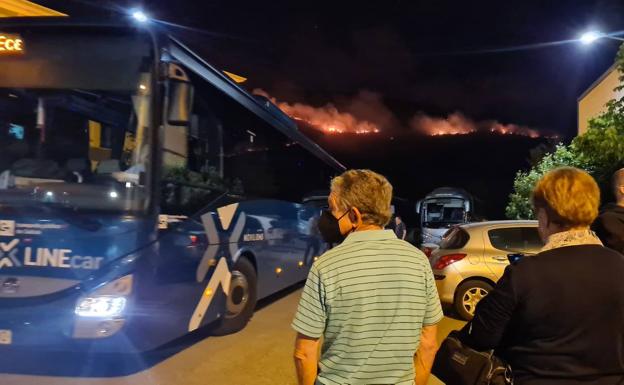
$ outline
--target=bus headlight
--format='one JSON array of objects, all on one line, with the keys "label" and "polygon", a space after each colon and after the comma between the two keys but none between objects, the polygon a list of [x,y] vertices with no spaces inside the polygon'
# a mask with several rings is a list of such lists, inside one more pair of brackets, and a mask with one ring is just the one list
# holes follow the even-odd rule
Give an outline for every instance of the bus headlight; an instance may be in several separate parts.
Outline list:
[{"label": "bus headlight", "polygon": [[127,302],[125,297],[105,296],[100,296],[96,297],[90,297],[82,298],[78,303],[75,309],[75,314],[84,317],[89,317],[112,318],[121,316],[125,308]]},{"label": "bus headlight", "polygon": [[120,331],[126,322],[125,317],[130,302],[129,298],[133,290],[133,275],[130,274],[110,282],[87,294],[79,298],[76,304],[74,311],[76,316],[73,333],[73,338],[88,339],[105,338],[113,335]]}]

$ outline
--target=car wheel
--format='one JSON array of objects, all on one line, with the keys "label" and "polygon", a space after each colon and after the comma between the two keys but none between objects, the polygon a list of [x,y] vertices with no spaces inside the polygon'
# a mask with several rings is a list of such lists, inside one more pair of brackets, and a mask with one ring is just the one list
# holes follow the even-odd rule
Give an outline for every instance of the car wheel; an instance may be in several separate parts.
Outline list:
[{"label": "car wheel", "polygon": [[229,292],[226,301],[226,311],[219,324],[213,331],[213,335],[224,335],[234,333],[243,329],[252,317],[257,301],[257,277],[254,266],[247,258],[240,258],[235,265],[231,273],[232,275]]},{"label": "car wheel", "polygon": [[467,321],[471,320],[473,318],[476,307],[479,301],[492,291],[493,286],[486,282],[477,280],[472,280],[465,282],[458,287],[455,298],[454,305],[456,311],[461,318]]}]

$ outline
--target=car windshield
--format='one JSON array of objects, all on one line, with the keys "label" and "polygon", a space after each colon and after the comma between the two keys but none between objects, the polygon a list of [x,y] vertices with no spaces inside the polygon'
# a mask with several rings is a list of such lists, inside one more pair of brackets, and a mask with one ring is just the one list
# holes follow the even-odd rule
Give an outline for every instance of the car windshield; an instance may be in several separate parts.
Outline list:
[{"label": "car windshield", "polygon": [[440,249],[459,249],[464,247],[468,242],[470,238],[468,232],[464,229],[458,226],[456,226],[449,230],[444,236],[440,244]]}]

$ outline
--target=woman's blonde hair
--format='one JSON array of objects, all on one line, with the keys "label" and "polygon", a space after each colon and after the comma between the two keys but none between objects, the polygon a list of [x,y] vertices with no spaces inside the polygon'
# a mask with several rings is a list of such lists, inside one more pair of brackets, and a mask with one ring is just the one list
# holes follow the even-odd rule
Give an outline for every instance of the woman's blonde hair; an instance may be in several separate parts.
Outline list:
[{"label": "woman's blonde hair", "polygon": [[544,175],[538,182],[533,192],[532,198],[535,209],[545,209],[550,221],[564,227],[583,227],[591,225],[597,216],[600,203],[600,191],[596,182],[589,174],[582,170],[570,167],[562,167],[551,171]]},{"label": "woman's blonde hair", "polygon": [[383,176],[370,170],[348,170],[341,175],[333,179],[331,183],[331,191],[335,195],[337,204],[339,209],[346,211],[352,208],[356,208],[362,213],[362,221],[367,224],[372,224],[384,227],[390,221],[391,215],[391,204],[393,188],[387,179]]}]

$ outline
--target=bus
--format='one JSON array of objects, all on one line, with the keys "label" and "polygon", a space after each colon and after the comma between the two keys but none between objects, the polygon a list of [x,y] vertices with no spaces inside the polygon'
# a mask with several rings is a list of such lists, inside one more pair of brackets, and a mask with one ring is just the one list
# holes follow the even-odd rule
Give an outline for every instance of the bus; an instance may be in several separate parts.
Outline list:
[{"label": "bus", "polygon": [[208,325],[215,335],[241,331],[251,318],[257,301],[305,279],[313,262],[326,248],[316,229],[321,206],[302,200],[311,191],[326,188],[332,176],[345,169],[340,163],[296,129],[296,125],[269,101],[254,97],[165,31],[123,22],[94,24],[64,19],[40,19],[36,21],[8,20],[0,25],[0,241],[0,353],[32,349],[39,351],[146,352]]},{"label": "bus", "polygon": [[423,245],[438,245],[441,241],[443,235],[453,226],[470,222],[474,214],[474,199],[468,192],[460,188],[446,187],[441,187],[432,191],[416,204],[416,213],[420,215],[421,240]]}]

